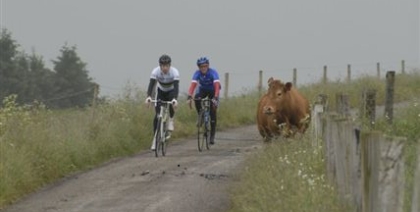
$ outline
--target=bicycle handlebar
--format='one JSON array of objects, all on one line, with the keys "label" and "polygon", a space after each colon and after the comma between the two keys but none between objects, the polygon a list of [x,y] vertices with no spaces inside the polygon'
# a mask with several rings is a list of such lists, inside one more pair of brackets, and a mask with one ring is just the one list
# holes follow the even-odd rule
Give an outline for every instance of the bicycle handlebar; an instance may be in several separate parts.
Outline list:
[{"label": "bicycle handlebar", "polygon": [[195,98],[191,99],[195,101],[196,100],[207,101],[205,100],[210,101],[213,99],[211,99],[207,96],[204,98]]},{"label": "bicycle handlebar", "polygon": [[151,100],[150,103],[160,103],[169,104],[173,104],[172,101],[168,101],[158,100]]}]

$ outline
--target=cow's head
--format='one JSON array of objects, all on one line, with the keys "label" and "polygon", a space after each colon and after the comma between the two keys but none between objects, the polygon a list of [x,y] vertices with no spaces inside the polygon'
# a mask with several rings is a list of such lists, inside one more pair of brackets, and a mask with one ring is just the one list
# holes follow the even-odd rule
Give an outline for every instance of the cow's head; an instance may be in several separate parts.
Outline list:
[{"label": "cow's head", "polygon": [[279,80],[277,78],[276,80],[271,77],[270,77],[268,81],[268,89],[267,93],[269,94],[272,99],[281,99],[287,92],[291,90],[292,86],[292,82],[288,82],[285,84]]},{"label": "cow's head", "polygon": [[265,104],[263,110],[265,114],[272,114],[279,111],[280,108],[285,95],[287,95],[287,91],[288,93],[292,87],[292,83],[291,82],[287,82],[286,84],[282,83],[280,80],[276,79],[276,80],[272,77],[271,76],[268,80],[268,92],[267,90],[268,99],[266,102],[266,106]]}]

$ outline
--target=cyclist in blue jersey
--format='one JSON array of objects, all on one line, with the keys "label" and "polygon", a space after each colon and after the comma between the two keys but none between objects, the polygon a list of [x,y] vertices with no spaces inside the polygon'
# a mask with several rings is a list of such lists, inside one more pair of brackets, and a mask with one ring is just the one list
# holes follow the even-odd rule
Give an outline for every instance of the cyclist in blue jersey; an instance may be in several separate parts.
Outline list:
[{"label": "cyclist in blue jersey", "polygon": [[[155,86],[157,82],[157,90],[155,99],[165,101],[172,101],[169,110],[170,118],[167,126],[169,134],[166,136],[170,137],[170,133],[174,130],[173,118],[175,113],[174,109],[177,105],[177,101],[179,90],[179,81],[180,77],[179,72],[176,68],[171,66],[171,58],[167,55],[163,54],[159,59],[159,66],[153,69],[151,75],[149,84],[147,92],[146,104],[150,104],[154,86]],[[155,105],[155,115],[153,125],[153,132],[156,132],[157,126],[157,117],[160,112],[160,102]],[[155,150],[155,137],[152,142],[151,150]]]},{"label": "cyclist in blue jersey", "polygon": [[[197,113],[199,113],[201,109],[201,103],[199,98],[204,98],[207,96],[212,99],[210,110],[211,121],[210,140],[210,144],[214,144],[215,135],[216,131],[217,117],[217,108],[219,104],[219,92],[221,87],[218,72],[214,69],[209,67],[209,61],[206,57],[202,57],[197,60],[197,65],[199,69],[194,72],[188,93],[188,103],[191,109],[192,100],[193,94],[195,101],[195,105]],[[198,86],[197,90],[196,90],[197,84]],[[194,91],[196,91],[195,95],[194,95]]]}]

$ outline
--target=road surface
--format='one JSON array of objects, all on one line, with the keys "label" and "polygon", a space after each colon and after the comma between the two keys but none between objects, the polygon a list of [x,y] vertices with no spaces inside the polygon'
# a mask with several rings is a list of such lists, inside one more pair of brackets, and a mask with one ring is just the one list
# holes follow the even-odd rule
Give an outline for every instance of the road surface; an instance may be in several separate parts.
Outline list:
[{"label": "road surface", "polygon": [[156,158],[152,151],[144,151],[134,156],[115,160],[89,171],[71,176],[26,197],[1,211],[8,212],[139,212],[157,212],[161,211],[170,212],[201,212],[226,211],[229,207],[229,198],[228,189],[232,182],[238,179],[238,171],[244,164],[245,156],[261,150],[262,144],[256,125],[252,125],[220,132],[216,136],[216,145],[212,146],[211,151],[198,152],[196,139],[192,138],[179,140],[171,143],[168,148],[166,157]]}]

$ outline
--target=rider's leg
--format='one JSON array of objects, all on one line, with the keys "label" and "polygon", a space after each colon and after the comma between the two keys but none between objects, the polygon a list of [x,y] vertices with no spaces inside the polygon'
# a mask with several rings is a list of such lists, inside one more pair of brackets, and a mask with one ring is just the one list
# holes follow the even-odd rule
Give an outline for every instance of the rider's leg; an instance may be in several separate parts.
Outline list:
[{"label": "rider's leg", "polygon": [[155,109],[155,115],[153,123],[153,137],[152,141],[151,150],[155,150],[156,149],[155,144],[156,137],[155,136],[156,128],[157,130],[158,115],[160,112],[160,105],[158,104],[156,104]]},{"label": "rider's leg", "polygon": [[202,98],[202,95],[200,93],[196,93],[194,97],[195,101],[194,99],[195,107],[198,115],[199,111],[200,113],[201,107],[201,100],[198,99]]},{"label": "rider's leg", "polygon": [[169,119],[167,125],[168,132],[169,131],[173,131],[174,129],[174,125],[173,121],[175,112],[173,107],[174,106],[170,105],[169,112]]},{"label": "rider's leg", "polygon": [[[166,126],[167,126],[167,131],[168,129],[167,135],[167,139],[170,138],[171,134],[174,129],[174,119],[175,111],[173,105],[170,105],[169,108],[169,119]],[[165,93],[164,97],[166,101],[170,101],[175,98],[175,91],[173,90],[170,91]]]}]

